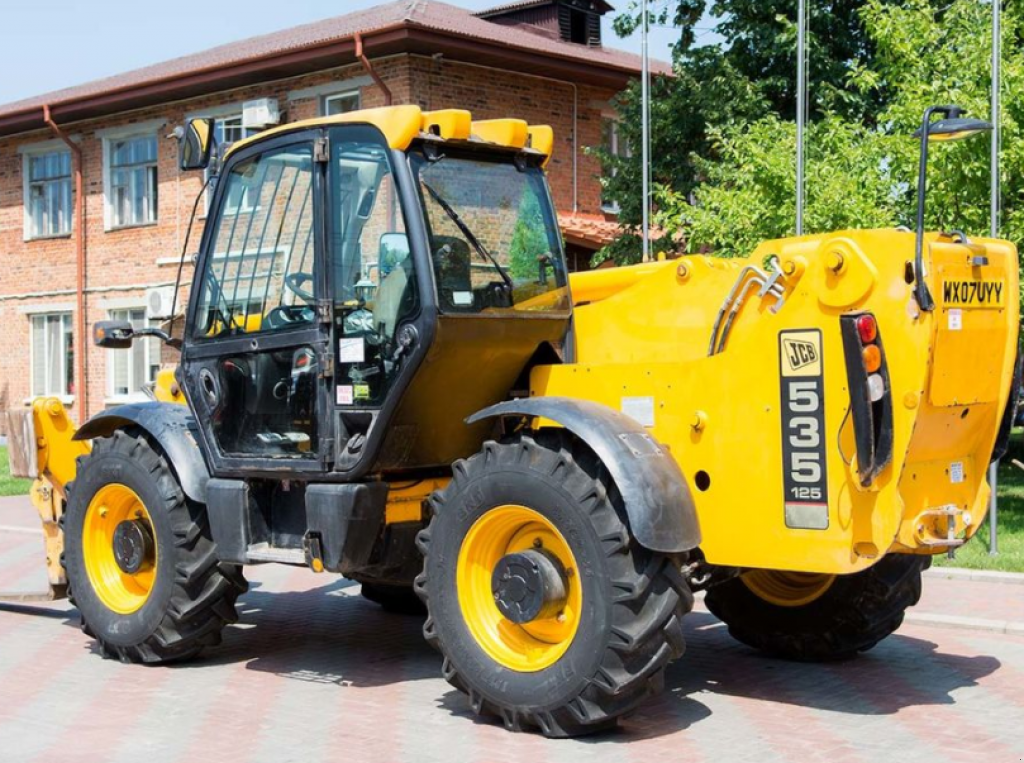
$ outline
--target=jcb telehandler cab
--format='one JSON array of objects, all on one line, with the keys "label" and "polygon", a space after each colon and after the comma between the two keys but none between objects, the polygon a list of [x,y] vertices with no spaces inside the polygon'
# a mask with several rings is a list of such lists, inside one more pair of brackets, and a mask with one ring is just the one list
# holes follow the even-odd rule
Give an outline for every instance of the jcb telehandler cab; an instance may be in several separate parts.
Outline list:
[{"label": "jcb telehandler cab", "polygon": [[[771,652],[801,659],[835,659],[869,648],[896,629],[917,597],[929,555],[957,548],[977,531],[987,504],[986,468],[1009,413],[1018,325],[1017,255],[1007,242],[928,233],[917,258],[913,231],[849,231],[767,242],[748,258],[732,262],[697,256],[569,276],[543,169],[553,145],[552,130],[515,120],[473,121],[468,113],[399,106],[286,125],[237,144],[222,156],[181,335],[164,337],[182,349],[175,379],[163,375],[154,402],[106,410],[74,431],[58,401],[39,401],[12,422],[25,471],[39,477],[34,498],[50,528],[50,561],[59,557],[62,516],[65,570],[51,562],[51,582],[68,585],[87,632],[121,660],[156,663],[193,657],[234,621],[244,565],[279,561],[360,580],[367,595],[395,609],[413,606],[412,590],[426,606],[425,637],[442,652],[444,677],[468,695],[475,711],[500,717],[507,727],[563,737],[608,728],[659,687],[666,664],[683,653],[682,619],[697,588],[738,639]],[[196,120],[185,130],[183,168],[207,166],[212,125]],[[99,344],[121,348],[143,333],[110,321],[95,327]]]}]

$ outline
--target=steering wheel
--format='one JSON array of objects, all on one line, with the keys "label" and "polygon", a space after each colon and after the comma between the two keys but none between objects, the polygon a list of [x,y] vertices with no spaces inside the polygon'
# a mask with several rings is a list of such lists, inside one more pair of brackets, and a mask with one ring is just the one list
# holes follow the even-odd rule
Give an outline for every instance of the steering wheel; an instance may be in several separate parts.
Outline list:
[{"label": "steering wheel", "polygon": [[315,297],[312,292],[302,288],[305,283],[314,281],[314,274],[303,272],[294,272],[286,275],[284,279],[285,286],[297,296],[311,305],[315,305]]}]

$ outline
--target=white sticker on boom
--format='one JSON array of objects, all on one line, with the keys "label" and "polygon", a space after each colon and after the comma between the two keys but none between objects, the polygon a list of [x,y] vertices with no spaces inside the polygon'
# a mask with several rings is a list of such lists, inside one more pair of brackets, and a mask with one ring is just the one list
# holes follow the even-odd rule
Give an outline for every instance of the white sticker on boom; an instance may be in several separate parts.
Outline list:
[{"label": "white sticker on boom", "polygon": [[469,291],[452,291],[452,301],[455,306],[469,306],[473,304],[473,293]]},{"label": "white sticker on boom", "polygon": [[352,385],[338,385],[336,388],[336,405],[351,405],[354,400],[354,390]]},{"label": "white sticker on boom", "polygon": [[958,331],[962,330],[962,309],[950,309],[948,313],[948,329],[951,331]]},{"label": "white sticker on boom", "polygon": [[959,461],[951,463],[949,472],[950,476],[950,480],[952,484],[958,484],[964,482],[965,477],[964,470],[964,463]]},{"label": "white sticker on boom", "polygon": [[338,363],[362,363],[365,359],[365,346],[363,337],[355,337],[353,338],[342,338],[339,340],[338,359]]},{"label": "white sticker on boom", "polygon": [[623,413],[632,418],[644,427],[653,427],[655,423],[654,404],[654,397],[621,397],[620,408]]}]

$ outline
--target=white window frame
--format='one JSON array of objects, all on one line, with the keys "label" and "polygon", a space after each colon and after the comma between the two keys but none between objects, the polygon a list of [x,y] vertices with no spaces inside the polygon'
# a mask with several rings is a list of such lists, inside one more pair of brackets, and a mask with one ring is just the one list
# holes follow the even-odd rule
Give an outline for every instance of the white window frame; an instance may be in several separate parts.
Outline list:
[{"label": "white window frame", "polygon": [[361,88],[348,88],[327,93],[320,96],[319,101],[319,112],[321,117],[329,115],[328,104],[332,101],[354,98],[356,102],[354,111],[360,109],[362,105]]},{"label": "white window frame", "polygon": [[[159,225],[159,194],[160,176],[159,163],[161,130],[166,124],[166,120],[161,119],[97,131],[96,136],[102,139],[103,158],[104,210],[104,232]],[[153,209],[153,220],[136,223],[115,224],[112,191],[112,144],[117,141],[140,137],[154,137],[157,143],[156,180],[156,203]]]},{"label": "white window frame", "polygon": [[[108,350],[106,394],[105,404],[117,404],[150,400],[142,388],[156,379],[143,379],[136,392],[118,393],[114,390],[115,378],[115,365],[119,356],[128,358],[128,368],[129,390],[134,386],[132,376],[133,363],[130,353],[137,352],[140,344],[144,355],[144,365],[147,370],[154,364],[154,351],[156,355],[156,364],[160,365],[160,349],[156,339],[149,338],[137,338],[132,347],[121,350]],[[142,311],[144,323],[148,325],[153,322],[146,315],[146,306],[142,303],[120,304],[120,300],[114,300],[118,306],[108,306],[107,317],[111,320],[125,320],[124,314],[128,315],[127,320],[131,320],[131,312]],[[120,353],[129,353],[126,356]]]},{"label": "white window frame", "polygon": [[[214,119],[218,126],[227,120],[238,119],[240,123],[243,118],[243,103],[237,102],[187,114],[184,118],[186,122],[195,118],[207,118]],[[205,198],[202,206],[196,216],[204,220],[210,212],[214,193],[215,182],[210,181],[204,194]],[[236,207],[224,210],[232,213],[253,211],[250,206],[245,205],[240,208]],[[204,182],[209,181],[212,168],[207,168],[204,172]],[[255,130],[254,135],[261,131]],[[244,130],[244,125],[239,126]],[[243,139],[252,136],[244,136]]]},{"label": "white window frame", "polygon": [[[29,387],[29,396],[26,401],[27,403],[39,397],[58,397],[66,406],[73,403],[74,397],[66,386],[68,371],[66,354],[62,352],[59,356],[61,364],[60,378],[65,381],[65,388],[61,391],[36,393],[35,356],[37,351],[34,340],[36,318],[44,320],[52,316],[60,316],[62,320],[67,319],[70,331],[72,344],[72,360],[76,351],[74,333],[75,329],[73,312],[55,305],[52,309],[43,309],[35,310],[28,314],[29,342],[29,368],[30,372]],[[62,326],[62,338],[64,332]]]},{"label": "white window frame", "polygon": [[[624,151],[620,153],[619,148],[619,125],[621,120],[618,114],[608,113],[602,113],[601,119],[602,125],[602,143],[604,139],[604,124],[611,124],[611,145],[603,146],[609,153],[622,158],[628,158],[632,156],[632,150],[626,142]],[[605,202],[602,198],[601,205],[602,211],[609,214],[620,214],[621,208],[617,202]],[[612,168],[609,176],[613,177],[618,173]]]},{"label": "white window frame", "polygon": [[[59,139],[54,139],[20,147],[18,151],[22,156],[23,198],[23,241],[30,241],[66,238],[71,237],[73,230],[75,209],[74,186],[74,156],[70,157],[71,161],[71,170],[68,181],[71,185],[71,205],[68,211],[68,229],[59,233],[35,235],[33,231],[33,223],[31,215],[30,190],[32,183],[30,179],[30,163],[32,159],[54,153],[70,153],[70,149],[64,141]],[[75,135],[70,138],[76,143],[80,142],[80,136]]]}]

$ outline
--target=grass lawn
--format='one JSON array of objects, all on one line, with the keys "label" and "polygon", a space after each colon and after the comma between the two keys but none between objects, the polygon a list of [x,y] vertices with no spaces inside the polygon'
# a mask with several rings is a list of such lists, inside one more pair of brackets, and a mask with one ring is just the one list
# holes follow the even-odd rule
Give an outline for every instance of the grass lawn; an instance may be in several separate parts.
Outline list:
[{"label": "grass lawn", "polygon": [[0,446],[0,496],[20,495],[28,493],[32,483],[30,480],[14,478],[10,476],[8,458],[8,450],[6,446]]},{"label": "grass lawn", "polygon": [[1014,432],[1009,453],[1001,463],[997,480],[998,500],[997,540],[999,553],[995,556],[989,556],[989,526],[987,520],[973,539],[957,552],[955,560],[949,560],[943,555],[934,557],[935,566],[950,566],[1019,572],[1024,572],[1024,471],[1009,463],[1012,457],[1024,462],[1024,434],[1020,429]]}]

